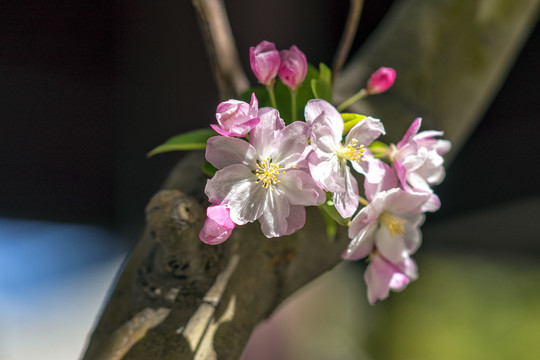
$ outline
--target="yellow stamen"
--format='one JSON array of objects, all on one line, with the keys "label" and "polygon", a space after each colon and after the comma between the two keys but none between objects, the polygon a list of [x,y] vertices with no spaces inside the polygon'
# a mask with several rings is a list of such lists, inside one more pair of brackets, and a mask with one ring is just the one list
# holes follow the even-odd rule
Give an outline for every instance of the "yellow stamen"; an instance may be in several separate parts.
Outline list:
[{"label": "yellow stamen", "polygon": [[364,145],[358,143],[357,139],[353,138],[351,142],[347,146],[342,148],[338,150],[337,154],[340,158],[352,161],[364,161],[366,160],[364,156],[365,150]]},{"label": "yellow stamen", "polygon": [[[273,164],[270,158],[267,158],[266,161],[257,162],[256,166],[255,175],[259,178],[254,182],[257,184],[262,181],[262,187],[266,189],[271,188],[269,189],[273,191],[272,185],[275,185],[281,182],[277,179],[277,175],[281,172],[279,171],[280,165]],[[287,172],[283,171],[280,173],[284,174]]]},{"label": "yellow stamen", "polygon": [[392,237],[393,237],[398,234],[402,235],[405,231],[404,226],[405,221],[394,216],[386,212],[383,212],[379,217],[379,222],[385,226],[386,226],[390,233]]}]

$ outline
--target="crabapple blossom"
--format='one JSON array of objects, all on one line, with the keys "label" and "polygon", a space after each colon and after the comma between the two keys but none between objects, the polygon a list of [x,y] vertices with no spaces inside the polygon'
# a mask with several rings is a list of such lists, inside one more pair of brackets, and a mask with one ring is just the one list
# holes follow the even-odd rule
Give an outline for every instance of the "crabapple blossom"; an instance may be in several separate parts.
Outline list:
[{"label": "crabapple blossom", "polygon": [[422,192],[429,193],[431,197],[429,201],[425,204],[424,211],[436,211],[440,206],[440,200],[433,192],[430,186],[439,184],[445,178],[444,160],[442,156],[450,150],[451,146],[450,142],[446,140],[435,139],[435,136],[440,136],[444,133],[440,131],[426,131],[418,133],[421,123],[421,118],[417,118],[413,122],[402,139],[394,148],[390,156],[399,179],[404,189],[410,192]]},{"label": "crabapple blossom", "polygon": [[280,55],[276,48],[274,43],[266,41],[263,41],[255,47],[250,47],[250,64],[253,71],[259,82],[260,83],[266,85],[270,85],[274,82],[279,70],[281,62]]},{"label": "crabapple blossom", "polygon": [[247,135],[259,122],[258,113],[258,101],[254,93],[252,93],[250,104],[242,101],[232,99],[219,104],[216,111],[216,119],[219,125],[219,126],[212,124],[210,125],[215,131],[224,136],[242,137]]},{"label": "crabapple blossom", "polygon": [[211,245],[220,244],[229,238],[236,224],[230,219],[230,211],[227,207],[220,205],[212,205],[207,208],[207,218],[199,235],[201,241]]},{"label": "crabapple blossom", "polygon": [[310,175],[304,164],[309,151],[307,144],[309,126],[303,122],[294,122],[286,127],[277,110],[270,108],[264,108],[259,110],[260,123],[251,131],[249,142],[236,138],[216,136],[209,139],[207,144],[206,157],[209,162],[219,169],[212,179],[208,180],[205,191],[211,203],[223,205],[230,209],[230,218],[237,226],[258,220],[265,237],[277,237],[290,234],[303,226],[305,222],[305,206],[320,205],[326,200],[324,193]]},{"label": "crabapple blossom", "polygon": [[377,182],[378,175],[374,172],[369,173],[369,161],[372,157],[367,147],[376,138],[385,133],[383,125],[379,120],[368,117],[359,122],[351,129],[343,140],[342,135],[344,128],[343,120],[339,112],[330,104],[323,100],[316,99],[309,101],[305,108],[305,120],[311,127],[311,142],[314,152],[309,156],[308,160],[311,173],[315,180],[320,183],[324,190],[331,192],[336,210],[345,218],[352,216],[358,207],[358,185],[348,165],[349,161],[355,170],[369,177],[376,177],[371,182]]},{"label": "crabapple blossom", "polygon": [[429,194],[423,193],[409,193],[401,189],[396,188],[380,192],[374,196],[370,195],[373,199],[367,206],[361,209],[351,221],[348,234],[351,241],[342,257],[348,260],[355,260],[366,257],[376,248],[380,254],[393,263],[399,263],[405,259],[419,247],[421,240],[421,235],[419,228],[425,218],[420,208],[429,199]]},{"label": "crabapple blossom", "polygon": [[307,74],[307,60],[305,54],[294,45],[288,50],[284,50],[280,51],[281,63],[278,74],[283,83],[293,90],[296,90],[304,80]]},{"label": "crabapple blossom", "polygon": [[390,261],[383,256],[377,251],[373,251],[369,258],[369,263],[364,274],[364,279],[366,283],[368,300],[370,304],[374,304],[378,301],[388,297],[390,289],[397,291],[403,290],[411,281],[417,279],[417,268],[413,259],[408,256],[396,263]]},{"label": "crabapple blossom", "polygon": [[366,89],[369,94],[376,94],[381,93],[389,89],[393,84],[395,80],[396,74],[395,69],[386,67],[381,67],[371,75],[368,81]]}]

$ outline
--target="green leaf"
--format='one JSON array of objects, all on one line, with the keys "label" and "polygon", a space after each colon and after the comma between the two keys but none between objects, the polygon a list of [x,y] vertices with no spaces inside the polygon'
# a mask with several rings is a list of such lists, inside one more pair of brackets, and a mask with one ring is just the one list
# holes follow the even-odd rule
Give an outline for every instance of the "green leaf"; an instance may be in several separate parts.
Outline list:
[{"label": "green leaf", "polygon": [[216,168],[207,161],[202,165],[201,169],[203,173],[210,177],[213,177],[218,170],[217,168]]},{"label": "green leaf", "polygon": [[347,134],[354,125],[355,125],[366,117],[365,115],[356,114],[352,113],[342,113],[341,115],[343,119],[344,123],[344,128],[343,135]]},{"label": "green leaf", "polygon": [[389,146],[377,140],[374,140],[369,146],[369,148],[375,158],[382,158],[386,156],[388,152]]},{"label": "green leaf", "polygon": [[326,225],[326,230],[328,238],[332,240],[334,239],[337,232],[337,224],[335,220],[323,209],[320,206],[319,209],[325,221]]},{"label": "green leaf", "polygon": [[324,64],[320,62],[319,67],[319,78],[311,80],[311,85],[312,91],[315,97],[321,99],[325,100],[332,103],[332,74],[330,69]]},{"label": "green leaf", "polygon": [[320,63],[319,66],[319,70],[320,74],[319,79],[331,85],[332,83],[332,73],[329,67],[327,67],[324,63]]},{"label": "green leaf", "polygon": [[330,217],[340,225],[345,226],[349,225],[348,224],[350,219],[349,218],[345,219],[340,215],[336,209],[332,200],[332,195],[331,193],[327,193],[327,200],[321,205],[318,207],[320,208],[326,212]]},{"label": "green leaf", "polygon": [[[310,64],[308,64],[307,76],[301,86],[297,89],[296,100],[296,120],[304,120],[304,109],[307,102],[315,97],[311,87],[311,80],[315,79],[319,77],[319,71]],[[279,80],[276,81],[275,90],[276,101],[281,118],[288,124],[292,123],[291,98],[291,93],[289,88]]]},{"label": "green leaf", "polygon": [[147,158],[157,154],[171,151],[188,150],[198,150],[205,149],[206,147],[207,140],[211,137],[216,135],[216,132],[210,128],[205,129],[201,129],[178,135],[171,138],[161,145],[158,146],[152,150],[147,154]]}]

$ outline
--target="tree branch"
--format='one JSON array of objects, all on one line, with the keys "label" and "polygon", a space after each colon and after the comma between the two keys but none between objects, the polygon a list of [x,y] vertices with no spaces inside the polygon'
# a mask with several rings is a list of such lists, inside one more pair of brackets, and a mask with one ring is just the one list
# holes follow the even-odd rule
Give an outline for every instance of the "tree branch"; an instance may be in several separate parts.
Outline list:
[{"label": "tree branch", "polygon": [[538,17],[540,0],[505,0],[494,2],[474,2],[463,0],[409,0],[396,2],[376,30],[360,50],[352,59],[336,81],[334,95],[336,103],[342,102],[360,90],[371,73],[380,66],[388,66],[396,69],[397,77],[394,86],[383,95],[370,97],[351,106],[350,110],[384,119],[389,141],[397,141],[415,117],[422,116],[424,128],[445,130],[445,137],[453,142],[453,150],[448,158],[452,157],[463,144],[475,127],[500,87]]},{"label": "tree branch", "polygon": [[344,30],[333,61],[332,69],[334,77],[332,78],[335,80],[342,68],[348,56],[354,39],[356,35],[363,7],[363,0],[351,0],[349,11]]},{"label": "tree branch", "polygon": [[269,240],[262,235],[257,223],[236,228],[228,242],[218,246],[205,245],[198,238],[204,216],[204,194],[202,190],[206,179],[200,170],[204,160],[201,152],[189,155],[173,170],[164,190],[155,195],[146,208],[148,225],[120,278],[92,338],[84,359],[216,359],[238,359],[255,326],[271,314],[281,302],[299,288],[340,262],[340,255],[348,240],[345,229],[341,228],[334,241],[319,235],[326,232],[324,222],[316,209],[308,209],[306,227],[291,236]]},{"label": "tree branch", "polygon": [[241,66],[238,55],[237,50],[224,5],[222,0],[193,0],[193,4],[199,16],[199,23],[205,39],[206,46],[213,69],[216,82],[221,99],[224,100],[237,97],[249,88],[249,82]]},{"label": "tree branch", "polygon": [[[200,169],[203,159],[202,153],[193,153],[185,158],[172,172],[162,191],[155,195],[146,209],[148,225],[125,266],[91,339],[84,360],[107,359],[238,359],[256,324],[271,314],[282,301],[302,286],[337,264],[348,240],[345,228],[339,228],[335,240],[326,239],[324,223],[316,209],[308,208],[306,226],[295,234],[278,239],[265,239],[256,223],[236,228],[227,243],[216,246],[205,245],[198,238],[207,205],[203,191],[206,181]],[[398,69],[398,84],[384,95],[359,105],[359,110],[383,118],[388,132],[400,137],[413,118],[419,114],[425,114],[430,128],[446,130],[455,147],[460,146],[506,74],[537,14],[539,0],[507,0],[496,2],[483,2],[483,8],[465,0],[410,0],[398,2],[378,32],[336,82],[337,96],[344,97],[357,91],[360,83],[376,67],[384,64]]]}]

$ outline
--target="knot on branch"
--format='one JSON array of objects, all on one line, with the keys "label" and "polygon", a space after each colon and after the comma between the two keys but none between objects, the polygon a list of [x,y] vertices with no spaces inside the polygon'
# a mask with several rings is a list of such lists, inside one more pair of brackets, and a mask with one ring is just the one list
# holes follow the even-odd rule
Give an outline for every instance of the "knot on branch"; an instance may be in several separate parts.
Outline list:
[{"label": "knot on branch", "polygon": [[165,296],[173,288],[178,289],[178,294],[183,296],[204,293],[214,280],[220,270],[223,256],[221,247],[212,247],[201,242],[198,237],[204,220],[203,208],[197,201],[177,190],[162,190],[153,197],[146,208],[146,214],[151,236],[154,242],[154,249],[147,260],[145,266],[140,267],[140,276],[143,288],[149,297],[156,297]]}]

